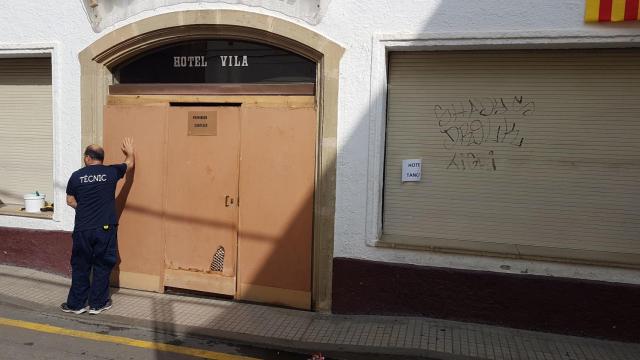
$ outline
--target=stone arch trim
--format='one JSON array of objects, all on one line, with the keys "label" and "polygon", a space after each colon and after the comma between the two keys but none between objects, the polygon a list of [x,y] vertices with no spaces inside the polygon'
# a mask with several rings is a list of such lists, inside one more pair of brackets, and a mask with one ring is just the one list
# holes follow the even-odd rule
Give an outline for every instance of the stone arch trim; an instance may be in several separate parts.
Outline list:
[{"label": "stone arch trim", "polygon": [[207,25],[197,24],[193,25],[166,28],[155,30],[131,40],[118,44],[95,56],[94,61],[101,63],[110,68],[110,67],[148,50],[167,44],[179,41],[205,39],[214,36],[218,38],[245,40],[272,45],[296,53],[316,62],[322,62],[323,54],[308,45],[300,43],[281,35],[268,32],[263,30],[232,25],[225,25],[213,24]]},{"label": "stone arch trim", "polygon": [[82,147],[92,143],[102,143],[102,111],[107,99],[109,85],[112,81],[110,69],[115,65],[147,50],[172,42],[209,37],[222,37],[261,42],[283,48],[318,62],[318,81],[317,90],[319,127],[316,187],[314,213],[313,278],[312,294],[314,310],[331,311],[331,292],[335,210],[336,171],[339,62],[344,49],[329,39],[303,26],[272,16],[237,10],[193,10],[168,13],[147,18],[116,29],[94,42],[79,54],[81,69],[81,133]]}]

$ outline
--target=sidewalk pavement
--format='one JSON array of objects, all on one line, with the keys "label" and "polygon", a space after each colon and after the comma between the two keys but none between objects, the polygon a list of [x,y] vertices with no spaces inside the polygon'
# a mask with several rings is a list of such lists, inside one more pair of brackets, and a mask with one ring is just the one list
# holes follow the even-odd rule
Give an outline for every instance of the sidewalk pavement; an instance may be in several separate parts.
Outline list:
[{"label": "sidewalk pavement", "polygon": [[[454,359],[599,360],[640,360],[640,344],[600,340],[477,324],[417,317],[334,315],[237,302],[225,300],[154,293],[115,288],[112,296],[114,307],[99,316],[104,320],[151,328],[156,330],[209,336],[271,348],[284,348],[307,352],[345,352]],[[56,311],[60,304],[66,300],[70,279],[30,269],[0,265],[0,295],[5,301],[47,311]]]}]

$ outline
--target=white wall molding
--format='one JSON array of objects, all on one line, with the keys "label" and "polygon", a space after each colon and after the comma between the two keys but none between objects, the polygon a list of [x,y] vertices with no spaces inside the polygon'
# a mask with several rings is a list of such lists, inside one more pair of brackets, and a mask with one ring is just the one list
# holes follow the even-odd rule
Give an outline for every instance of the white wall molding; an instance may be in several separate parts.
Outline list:
[{"label": "white wall molding", "polygon": [[0,57],[4,58],[17,57],[44,56],[51,56],[56,49],[57,45],[52,43],[43,43],[21,44],[12,44],[0,43]]}]

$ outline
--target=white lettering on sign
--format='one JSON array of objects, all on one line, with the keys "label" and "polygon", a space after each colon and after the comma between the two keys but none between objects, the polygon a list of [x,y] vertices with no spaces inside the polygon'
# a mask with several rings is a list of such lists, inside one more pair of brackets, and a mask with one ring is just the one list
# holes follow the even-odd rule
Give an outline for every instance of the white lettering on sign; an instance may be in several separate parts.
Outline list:
[{"label": "white lettering on sign", "polygon": [[107,180],[106,174],[101,174],[97,175],[88,175],[82,176],[79,178],[81,183],[85,183],[102,182],[106,182]]},{"label": "white lettering on sign", "polygon": [[416,182],[421,180],[421,159],[410,159],[402,161],[402,182]]},{"label": "white lettering on sign", "polygon": [[221,63],[222,67],[248,67],[248,56],[244,55],[246,56],[220,56]]},{"label": "white lettering on sign", "polygon": [[208,65],[205,56],[173,56],[173,67],[177,68],[188,67],[207,67]]}]

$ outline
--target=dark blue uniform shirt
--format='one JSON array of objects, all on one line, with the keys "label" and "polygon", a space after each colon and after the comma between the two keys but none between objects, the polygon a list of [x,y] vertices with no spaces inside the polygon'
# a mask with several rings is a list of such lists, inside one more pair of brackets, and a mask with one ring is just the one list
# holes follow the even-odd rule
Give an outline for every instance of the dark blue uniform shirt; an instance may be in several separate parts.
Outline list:
[{"label": "dark blue uniform shirt", "polygon": [[90,165],[76,171],[71,176],[68,182],[66,191],[68,195],[74,196],[77,202],[74,231],[78,231],[99,228],[105,225],[117,225],[115,201],[115,192],[117,181],[124,176],[127,168],[126,163],[114,165]]}]

